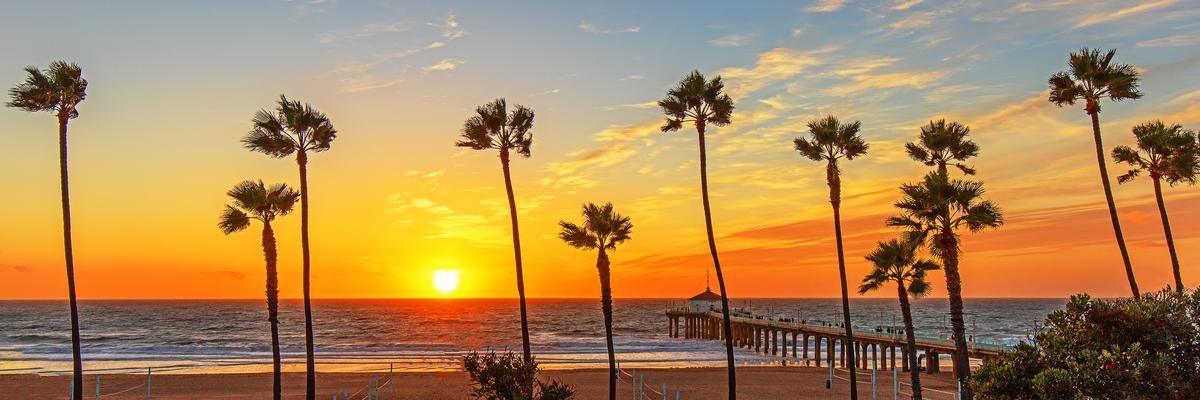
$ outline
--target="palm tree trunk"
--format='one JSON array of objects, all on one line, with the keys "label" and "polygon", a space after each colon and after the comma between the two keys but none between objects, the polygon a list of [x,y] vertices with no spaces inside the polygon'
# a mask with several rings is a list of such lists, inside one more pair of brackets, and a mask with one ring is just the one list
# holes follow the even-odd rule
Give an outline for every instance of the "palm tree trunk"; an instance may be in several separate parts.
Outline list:
[{"label": "palm tree trunk", "polygon": [[910,369],[912,392],[912,400],[922,400],[919,368],[917,365],[916,342],[910,305],[907,290],[902,280],[898,282],[898,292],[904,326],[906,333],[906,341],[908,349],[907,354],[908,362]]},{"label": "palm tree trunk", "polygon": [[1152,177],[1157,202],[1168,248],[1171,259],[1176,289],[1177,292],[1183,293],[1184,289],[1183,283],[1181,277],[1180,266],[1177,255],[1169,222],[1161,187],[1161,183],[1159,177]]},{"label": "palm tree trunk", "polygon": [[281,362],[278,327],[278,288],[277,255],[276,241],[272,227],[269,222],[265,222],[262,234],[262,243],[266,268],[266,292],[268,312],[268,320],[270,324],[273,368],[273,400],[281,400]]},{"label": "palm tree trunk", "polygon": [[713,231],[708,191],[705,137],[705,126],[701,123],[697,123],[699,150],[701,182],[702,186],[702,197],[709,248],[714,264],[714,269],[717,277],[721,297],[723,321],[723,334],[727,356],[728,390],[728,399],[736,400],[736,376],[729,305],[725,282],[719,260]]},{"label": "palm tree trunk", "polygon": [[301,228],[303,271],[303,297],[305,317],[306,374],[306,400],[315,400],[316,373],[315,368],[314,341],[310,289],[310,269],[309,222],[308,192],[307,177],[307,156],[302,148],[297,153],[297,160],[299,165],[301,196]]},{"label": "palm tree trunk", "polygon": [[517,287],[519,298],[520,318],[522,337],[522,345],[524,360],[527,364],[532,362],[531,348],[529,336],[526,301],[523,277],[523,271],[517,213],[509,165],[509,153],[507,148],[501,150],[500,156],[507,194],[508,203],[510,212],[513,242],[515,258]]},{"label": "palm tree trunk", "polygon": [[[1098,116],[1098,109],[1094,112],[1089,112],[1091,120],[1098,163],[1104,191],[1111,220],[1120,252],[1122,257],[1130,286],[1134,298],[1138,298],[1140,294],[1122,231],[1110,184],[1107,170],[1103,145]],[[1089,105],[1089,110],[1093,108]]]},{"label": "palm tree trunk", "polygon": [[954,355],[953,367],[958,381],[963,382],[961,400],[972,400],[972,393],[969,386],[965,384],[970,375],[969,356],[965,332],[964,311],[961,289],[961,279],[958,268],[958,242],[951,229],[946,228],[939,235],[938,239],[942,248],[944,269],[950,306],[950,316],[952,328],[952,334],[956,349]]},{"label": "palm tree trunk", "polygon": [[604,318],[605,333],[609,366],[609,400],[616,400],[616,386],[617,374],[612,326],[612,298],[610,280],[610,266],[609,259],[603,247],[600,247],[598,256],[597,265],[600,280],[602,309]]},{"label": "palm tree trunk", "polygon": [[67,140],[68,114],[61,114],[59,120],[60,193],[63,222],[64,248],[68,288],[72,345],[73,385],[73,399],[83,399],[83,374],[81,354],[81,343],[74,273],[72,234],[69,194]]},{"label": "palm tree trunk", "polygon": [[853,331],[849,303],[842,235],[840,223],[840,178],[835,160],[830,160],[827,169],[827,181],[830,188],[830,197],[834,218],[837,255],[840,278],[843,318],[847,340],[847,345],[850,350],[847,354],[850,379],[850,392],[852,400],[857,400],[857,353],[855,349]]}]

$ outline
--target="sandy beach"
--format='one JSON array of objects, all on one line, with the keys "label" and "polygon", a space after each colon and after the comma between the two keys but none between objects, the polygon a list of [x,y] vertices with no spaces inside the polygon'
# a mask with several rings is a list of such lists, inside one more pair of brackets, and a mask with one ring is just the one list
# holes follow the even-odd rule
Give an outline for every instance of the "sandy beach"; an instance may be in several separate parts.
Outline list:
[{"label": "sandy beach", "polygon": [[[738,370],[739,394],[744,399],[827,399],[848,397],[847,371],[837,370],[833,391],[825,389],[826,368],[743,367]],[[152,379],[152,399],[270,399],[270,373],[249,374],[201,374],[155,375]],[[646,376],[646,399],[661,399],[662,384],[667,382],[669,398],[674,399],[678,390],[682,399],[715,400],[725,398],[725,370],[720,368],[674,368],[638,370]],[[379,399],[471,399],[469,382],[464,372],[412,372],[396,373],[396,386],[385,386],[380,390]],[[69,376],[0,375],[0,393],[38,399],[67,398]],[[542,376],[560,380],[575,386],[579,399],[600,399],[605,397],[607,386],[605,369],[547,371]],[[352,399],[366,398],[365,388],[374,374],[368,373],[322,373],[318,380],[319,399],[329,399],[336,393],[339,399],[344,388],[348,388]],[[145,375],[101,375],[101,399],[146,399]],[[954,383],[948,372],[931,375],[922,375],[928,399],[953,399]],[[284,376],[284,394],[287,399],[303,399],[304,374],[287,372]],[[877,377],[878,399],[891,399],[892,371],[880,371]],[[626,378],[618,389],[618,399],[630,399],[633,394],[632,386]],[[860,392],[870,396],[871,380],[869,372],[860,375]],[[95,376],[87,376],[85,389],[86,399],[93,399],[95,395]],[[386,372],[381,375],[381,381],[387,381]],[[907,382],[905,375],[901,374],[901,382]],[[907,393],[907,387],[902,385],[902,392]]]}]

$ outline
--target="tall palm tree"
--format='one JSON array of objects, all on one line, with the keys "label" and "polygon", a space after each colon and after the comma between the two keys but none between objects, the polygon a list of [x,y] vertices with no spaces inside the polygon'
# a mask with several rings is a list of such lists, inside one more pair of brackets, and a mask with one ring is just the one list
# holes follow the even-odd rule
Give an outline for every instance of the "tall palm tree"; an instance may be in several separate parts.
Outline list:
[{"label": "tall palm tree", "polygon": [[73,398],[83,399],[83,378],[79,322],[75,286],[68,172],[67,133],[69,120],[78,117],[77,105],[86,98],[87,80],[82,77],[82,70],[77,64],[60,61],[54,61],[44,72],[33,66],[25,67],[26,80],[9,90],[10,100],[6,106],[33,112],[47,111],[53,113],[58,119],[59,137],[60,189],[63,224],[64,249],[67,279],[71,327],[73,375]]},{"label": "tall palm tree", "polygon": [[518,104],[509,112],[504,98],[500,98],[476,109],[476,114],[465,121],[461,133],[461,138],[455,145],[476,150],[498,149],[506,189],[510,215],[516,270],[517,289],[519,298],[520,319],[524,360],[527,364],[532,361],[528,324],[521,249],[517,213],[510,170],[510,153],[514,152],[526,158],[530,157],[533,136],[530,132],[534,119],[534,110]]},{"label": "tall palm tree", "polygon": [[686,122],[693,124],[698,134],[701,189],[708,243],[720,291],[723,319],[723,334],[727,356],[728,388],[728,396],[730,400],[736,399],[736,377],[729,306],[725,282],[719,260],[713,231],[708,190],[707,168],[705,139],[707,126],[711,125],[720,127],[731,123],[731,117],[734,107],[732,99],[723,92],[723,83],[719,76],[709,80],[697,71],[693,71],[680,81],[678,85],[668,91],[667,96],[657,103],[667,117],[665,124],[660,128],[664,133],[680,130]]},{"label": "tall palm tree", "polygon": [[300,194],[282,183],[267,188],[261,180],[257,182],[251,181],[244,181],[234,186],[227,194],[233,201],[233,205],[226,205],[219,218],[218,227],[227,235],[249,228],[252,220],[257,220],[263,224],[261,240],[266,267],[266,290],[268,317],[271,333],[273,372],[273,392],[275,400],[281,400],[281,362],[278,327],[278,285],[276,241],[272,224],[276,218],[290,213]]},{"label": "tall palm tree", "polygon": [[945,172],[948,165],[953,165],[966,175],[973,175],[977,172],[971,167],[963,163],[966,159],[977,156],[979,148],[975,143],[967,138],[970,131],[969,127],[955,122],[948,122],[943,118],[921,127],[918,141],[906,143],[905,149],[911,158],[928,166],[937,167],[938,171]]},{"label": "tall palm tree", "polygon": [[[849,347],[853,349],[854,339],[850,311],[840,219],[841,191],[841,183],[839,161],[843,158],[850,160],[865,154],[869,146],[859,135],[861,127],[860,121],[844,124],[831,115],[824,118],[811,121],[807,124],[810,134],[808,138],[796,138],[794,142],[796,150],[803,156],[815,161],[826,163],[826,173],[827,183],[830,189],[830,200],[833,211],[844,325]],[[850,376],[851,399],[857,399],[856,351],[847,351]]]},{"label": "tall palm tree", "polygon": [[281,158],[295,154],[300,176],[301,236],[303,267],[303,297],[305,316],[306,376],[306,400],[315,400],[316,379],[312,314],[310,295],[310,257],[308,189],[307,174],[308,152],[322,152],[328,150],[337,133],[329,119],[310,105],[281,96],[274,111],[264,109],[257,112],[252,121],[253,128],[241,141],[247,149],[265,154],[272,157]]},{"label": "tall palm tree", "polygon": [[877,248],[865,258],[872,263],[874,268],[863,280],[857,292],[862,294],[879,289],[888,282],[896,282],[906,337],[907,345],[910,350],[907,354],[911,375],[912,399],[918,400],[922,399],[919,368],[917,368],[916,342],[909,298],[919,298],[931,292],[931,286],[926,280],[927,271],[940,269],[940,265],[930,259],[920,259],[916,257],[916,248],[919,244],[909,243],[893,239],[887,242],[879,242]]},{"label": "tall palm tree", "polygon": [[1079,51],[1071,53],[1069,57],[1069,70],[1053,74],[1048,81],[1050,89],[1048,100],[1061,107],[1075,104],[1076,101],[1083,101],[1085,105],[1085,112],[1090,116],[1098,165],[1112,225],[1125,268],[1132,293],[1136,299],[1140,295],[1120,224],[1106,166],[1099,121],[1100,103],[1102,99],[1107,98],[1116,101],[1137,99],[1143,96],[1138,86],[1139,74],[1133,66],[1114,62],[1115,50],[1102,52],[1098,49],[1083,48]]},{"label": "tall palm tree", "polygon": [[558,222],[561,228],[559,237],[570,246],[580,249],[598,251],[596,266],[599,274],[602,310],[604,318],[606,341],[609,365],[609,400],[616,400],[617,373],[612,328],[612,297],[610,281],[610,262],[606,251],[614,251],[617,245],[629,240],[633,226],[629,217],[620,215],[614,211],[611,202],[601,206],[589,203],[583,206],[584,223],[580,225],[563,221]]},{"label": "tall palm tree", "polygon": [[1196,134],[1177,124],[1167,126],[1161,121],[1152,121],[1135,126],[1132,130],[1137,142],[1137,149],[1126,146],[1119,146],[1113,149],[1112,154],[1114,161],[1126,164],[1132,167],[1128,172],[1117,179],[1122,184],[1131,181],[1142,172],[1146,172],[1152,181],[1173,269],[1176,290],[1182,294],[1184,288],[1180,271],[1180,266],[1162,193],[1161,181],[1165,180],[1172,186],[1181,182],[1196,183],[1197,167],[1200,163]]},{"label": "tall palm tree", "polygon": [[[960,382],[965,382],[969,377],[970,371],[964,319],[959,268],[960,240],[957,230],[965,228],[973,232],[1000,227],[1003,223],[1002,211],[995,203],[982,199],[984,191],[982,182],[951,180],[944,172],[929,172],[920,183],[902,185],[903,199],[895,204],[903,214],[886,220],[888,225],[907,229],[906,240],[919,244],[926,244],[933,255],[941,260],[944,267],[949,300],[953,338],[956,346],[954,365],[956,375]],[[964,384],[963,399],[971,400],[971,391]]]}]

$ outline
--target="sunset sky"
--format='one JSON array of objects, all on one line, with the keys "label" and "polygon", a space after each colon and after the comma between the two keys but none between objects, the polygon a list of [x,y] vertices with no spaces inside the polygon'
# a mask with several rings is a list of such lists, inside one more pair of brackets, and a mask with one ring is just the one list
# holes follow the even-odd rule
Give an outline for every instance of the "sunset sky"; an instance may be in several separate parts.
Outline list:
[{"label": "sunset sky", "polygon": [[[862,122],[870,153],[844,165],[844,225],[849,279],[855,285],[869,269],[862,256],[896,231],[884,226],[901,183],[915,180],[928,169],[906,157],[902,149],[930,119],[947,118],[968,125],[982,150],[973,164],[1008,221],[999,231],[964,235],[962,269],[966,297],[1059,297],[1083,291],[1102,296],[1128,296],[1128,286],[1104,205],[1087,117],[1081,107],[1059,108],[1047,101],[1046,77],[1065,68],[1067,54],[1083,46],[1118,49],[1118,60],[1140,68],[1144,99],[1105,105],[1101,116],[1107,149],[1132,142],[1131,125],[1153,118],[1200,129],[1200,7],[1186,1],[901,1],[731,2],[413,2],[297,0],[245,2],[26,2],[8,5],[0,17],[0,83],[6,89],[23,80],[22,67],[63,59],[80,63],[90,84],[79,117],[70,124],[71,178],[78,291],[81,298],[260,298],[265,284],[258,226],[226,237],[215,226],[227,189],[245,178],[298,185],[296,163],[247,152],[239,143],[254,113],[285,94],[325,111],[340,132],[330,151],[310,156],[313,293],[316,298],[440,297],[431,282],[435,270],[461,270],[456,298],[516,296],[507,206],[497,154],[454,147],[460,127],[475,107],[500,96],[535,109],[533,157],[512,161],[530,297],[593,297],[599,294],[593,253],[570,249],[556,237],[559,219],[577,220],[581,203],[611,201],[635,223],[633,239],[612,254],[615,297],[687,297],[703,289],[711,264],[705,240],[694,129],[664,134],[656,101],[689,70],[723,76],[736,105],[732,125],[709,132],[709,166],[714,222],[731,297],[835,297],[838,290],[833,228],[823,165],[799,157],[792,145],[807,121],[828,114]],[[0,109],[0,182],[5,194],[0,213],[0,299],[65,298],[58,189],[57,138],[53,116]],[[1150,182],[1144,178],[1113,187],[1141,288],[1154,291],[1170,283],[1170,266]],[[1200,284],[1200,188],[1182,185],[1165,190],[1187,286]],[[278,222],[282,296],[300,295],[299,213]],[[938,273],[933,297],[946,295]],[[1125,168],[1109,164],[1114,180]]]}]

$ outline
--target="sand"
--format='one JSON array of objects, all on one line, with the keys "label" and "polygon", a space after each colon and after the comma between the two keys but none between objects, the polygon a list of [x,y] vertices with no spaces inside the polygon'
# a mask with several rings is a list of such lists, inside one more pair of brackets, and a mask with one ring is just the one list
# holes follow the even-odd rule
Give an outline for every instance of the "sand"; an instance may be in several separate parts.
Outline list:
[{"label": "sand", "polygon": [[[803,367],[744,367],[737,369],[739,397],[745,399],[841,399],[849,398],[848,372],[836,370],[834,390],[824,389],[829,370]],[[270,399],[271,374],[249,374],[156,374],[152,379],[152,399]],[[669,400],[679,391],[681,399],[726,399],[726,371],[720,368],[639,369],[646,377],[646,400],[662,399],[662,383],[668,383]],[[468,379],[463,372],[405,372],[396,374],[396,385],[381,388],[379,399],[429,399],[472,399]],[[68,399],[69,376],[0,375],[0,393],[6,398]],[[542,377],[561,380],[574,386],[580,399],[605,399],[607,392],[607,370],[547,370]],[[349,388],[351,399],[363,399],[366,395],[364,389],[373,373],[320,373],[318,379],[318,399],[331,399],[335,394],[342,400],[342,388]],[[146,377],[142,375],[101,375],[101,400],[146,399]],[[954,383],[948,372],[930,375],[922,374],[925,398],[933,400],[953,399]],[[284,399],[303,399],[304,373],[285,373],[284,378]],[[892,399],[891,371],[879,371],[877,378],[878,400]],[[860,378],[860,399],[871,399],[871,380],[869,371]],[[618,399],[632,399],[634,389],[626,376],[618,387]],[[85,381],[85,399],[95,399],[95,376],[88,376]],[[907,382],[907,376],[902,372],[900,382]],[[380,375],[383,382],[388,378],[386,372]]]}]

